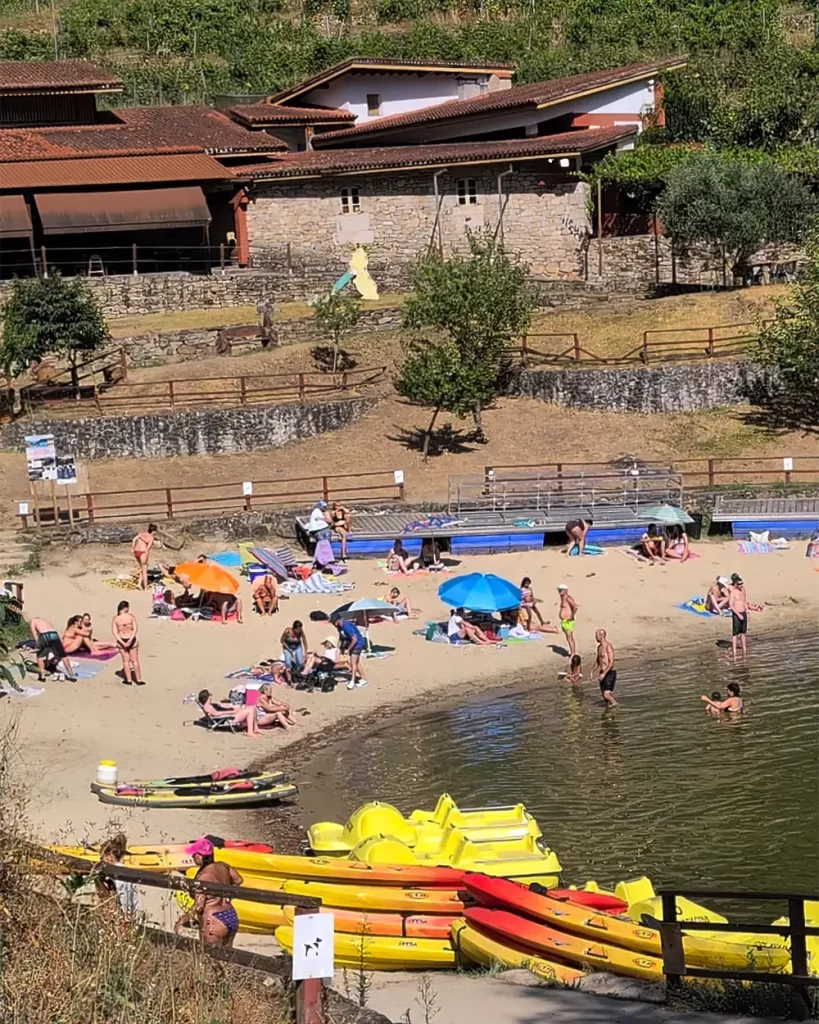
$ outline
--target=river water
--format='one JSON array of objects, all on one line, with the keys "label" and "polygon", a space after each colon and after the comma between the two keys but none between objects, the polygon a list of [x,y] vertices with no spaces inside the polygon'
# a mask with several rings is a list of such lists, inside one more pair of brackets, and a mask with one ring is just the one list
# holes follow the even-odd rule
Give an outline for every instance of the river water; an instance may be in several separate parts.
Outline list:
[{"label": "river water", "polygon": [[[565,881],[578,882],[593,878],[604,884],[646,873],[658,884],[703,885],[726,888],[813,891],[819,887],[819,636],[752,640],[747,665],[732,666],[724,649],[709,646],[673,658],[620,667],[616,692],[619,708],[604,710],[597,685],[513,684],[458,702],[433,706],[428,714],[391,717],[385,724],[325,750],[311,767],[322,774],[323,804],[337,821],[367,799],[384,798],[405,810],[431,806],[442,791],[450,792],[463,807],[524,802],[563,864]],[[707,715],[699,695],[725,689],[732,679],[740,683],[747,712],[732,719]]]}]

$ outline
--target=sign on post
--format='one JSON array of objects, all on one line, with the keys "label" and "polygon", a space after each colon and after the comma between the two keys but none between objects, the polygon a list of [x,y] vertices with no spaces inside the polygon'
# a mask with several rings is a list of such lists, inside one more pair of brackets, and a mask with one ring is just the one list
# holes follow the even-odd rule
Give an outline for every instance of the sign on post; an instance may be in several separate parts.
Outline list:
[{"label": "sign on post", "polygon": [[313,979],[331,978],[334,973],[334,915],[330,913],[297,914],[294,918],[293,947],[293,981]]},{"label": "sign on post", "polygon": [[242,485],[242,490],[243,496],[247,497],[253,495],[253,481],[244,481]]},{"label": "sign on post", "polygon": [[786,472],[791,472],[793,469],[793,457],[783,457],[783,470]]},{"label": "sign on post", "polygon": [[29,481],[57,480],[57,456],[53,434],[45,434],[43,435],[30,435],[25,437],[26,456]]},{"label": "sign on post", "polygon": [[400,485],[404,483],[404,471],[399,469],[394,471],[394,480],[395,484]]}]

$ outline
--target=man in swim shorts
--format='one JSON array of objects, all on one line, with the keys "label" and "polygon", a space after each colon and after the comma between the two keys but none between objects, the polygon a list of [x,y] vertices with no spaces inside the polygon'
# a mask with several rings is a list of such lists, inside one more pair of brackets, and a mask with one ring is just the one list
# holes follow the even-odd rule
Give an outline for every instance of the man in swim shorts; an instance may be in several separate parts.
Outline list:
[{"label": "man in swim shorts", "polygon": [[613,695],[617,679],[615,664],[616,655],[613,646],[608,639],[605,629],[597,629],[595,635],[597,644],[596,663],[592,673],[598,680],[603,700],[610,706],[616,706],[617,702]]},{"label": "man in swim shorts", "polygon": [[59,633],[50,622],[42,618],[35,617],[30,620],[30,628],[32,636],[36,643],[36,657],[38,668],[38,681],[44,681],[46,672],[52,672],[59,668],[65,675],[68,681],[76,681],[70,661],[67,656]]},{"label": "man in swim shorts", "polygon": [[746,638],[747,634],[749,609],[743,579],[735,572],[731,577],[731,584],[728,589],[728,606],[732,615],[732,648],[733,660],[737,659],[738,643],[741,647],[743,658],[747,653]]},{"label": "man in swim shorts", "polygon": [[559,598],[559,612],[560,624],[568,645],[570,658],[576,654],[576,649],[574,637],[575,620],[579,605],[570,594],[566,584],[561,584],[557,587]]}]

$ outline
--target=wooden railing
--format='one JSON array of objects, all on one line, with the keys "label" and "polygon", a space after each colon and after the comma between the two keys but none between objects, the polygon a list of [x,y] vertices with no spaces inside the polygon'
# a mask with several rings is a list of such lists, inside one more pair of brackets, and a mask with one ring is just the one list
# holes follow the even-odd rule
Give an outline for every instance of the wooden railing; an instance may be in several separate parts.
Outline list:
[{"label": "wooden railing", "polygon": [[[370,386],[387,379],[387,366],[361,368],[334,374],[313,372],[182,378],[161,381],[133,382],[113,393],[99,389],[82,396],[98,415],[120,412],[140,413],[166,409],[174,410],[216,405],[221,408],[278,402],[303,402],[327,397]],[[48,404],[73,408],[75,403],[52,399]]]},{"label": "wooden railing", "polygon": [[390,470],[377,472],[196,485],[117,491],[103,491],[72,493],[71,488],[56,488],[49,500],[35,496],[17,502],[17,511],[22,527],[84,526],[109,521],[147,522],[153,520],[173,520],[202,515],[213,516],[252,511],[271,506],[303,507],[318,499],[363,503],[404,499],[403,472]]},{"label": "wooden railing", "polygon": [[[809,974],[806,936],[819,936],[819,927],[806,926],[805,902],[819,899],[818,895],[760,892],[725,892],[696,889],[662,889],[657,893],[661,897],[663,918],[660,925],[664,971],[670,990],[677,988],[683,977],[731,980],[792,986],[798,1002],[792,1008],[792,1016],[800,1021],[811,1016],[808,989],[819,986],[819,977]],[[699,931],[725,933],[728,942],[732,933],[751,933],[779,936],[790,940],[790,974],[750,970],[723,970],[688,967],[685,961],[683,933]],[[677,915],[677,897],[786,904],[789,924],[781,925],[743,921],[733,924],[708,921],[679,921]],[[749,968],[753,965],[749,957]]]},{"label": "wooden railing", "polygon": [[523,338],[520,345],[511,347],[510,351],[519,356],[522,367],[550,364],[562,365],[595,364],[606,366],[658,363],[673,361],[695,361],[734,357],[747,353],[758,334],[759,325],[751,321],[736,324],[672,329],[657,329],[644,331],[640,343],[621,354],[602,356],[585,347],[577,333],[532,333]]},{"label": "wooden railing", "polygon": [[93,400],[103,391],[127,379],[127,358],[125,349],[121,348],[113,353],[109,352],[98,355],[79,363],[74,369],[67,367],[60,370],[50,380],[20,388],[20,399],[24,408],[33,408],[45,405],[55,405]]},{"label": "wooden railing", "polygon": [[553,475],[558,482],[563,476],[567,480],[582,472],[589,480],[595,472],[611,472],[616,469],[619,473],[640,475],[646,472],[666,470],[681,474],[684,490],[689,493],[698,491],[740,486],[750,483],[761,483],[772,486],[793,486],[802,483],[819,483],[819,456],[777,456],[763,457],[710,457],[636,462],[631,466],[613,467],[611,463],[577,463],[565,462],[484,466],[485,484],[495,486],[502,481],[525,486],[527,481],[535,481],[545,475]]}]

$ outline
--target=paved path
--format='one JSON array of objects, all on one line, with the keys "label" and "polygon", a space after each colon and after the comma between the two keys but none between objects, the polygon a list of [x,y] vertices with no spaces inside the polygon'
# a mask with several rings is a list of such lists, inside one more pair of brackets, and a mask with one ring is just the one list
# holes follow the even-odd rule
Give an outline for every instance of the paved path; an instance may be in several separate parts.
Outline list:
[{"label": "paved path", "polygon": [[[469,977],[457,975],[428,975],[438,1010],[426,1017],[419,991],[419,975],[395,973],[374,975],[367,1006],[384,1014],[392,1021],[413,1024],[741,1024],[749,1024],[749,1018],[668,1010],[654,1004],[528,984],[514,984],[500,977]],[[752,1024],[782,1024],[768,1019],[754,1018]]]}]

